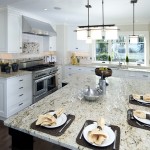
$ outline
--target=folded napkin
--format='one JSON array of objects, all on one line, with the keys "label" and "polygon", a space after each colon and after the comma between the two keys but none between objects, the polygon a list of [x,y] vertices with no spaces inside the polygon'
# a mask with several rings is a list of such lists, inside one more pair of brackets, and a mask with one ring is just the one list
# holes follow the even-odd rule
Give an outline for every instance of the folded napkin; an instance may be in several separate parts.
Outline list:
[{"label": "folded napkin", "polygon": [[133,98],[136,99],[140,99],[138,100],[142,99],[142,100],[150,102],[150,94],[146,94],[142,96],[137,94],[132,94]]},{"label": "folded napkin", "polygon": [[89,131],[88,135],[88,139],[90,143],[98,145],[100,145],[106,140],[108,136],[103,130],[104,126],[105,126],[105,122],[104,118],[102,118],[97,122],[98,124],[97,128],[92,130],[93,131]]},{"label": "folded napkin", "polygon": [[56,111],[54,115],[52,115],[49,113],[43,115],[39,115],[38,118],[37,122],[36,120],[36,125],[49,126],[56,125],[56,123],[57,117],[58,117],[63,113],[63,109],[58,109],[60,110]]},{"label": "folded napkin", "polygon": [[149,119],[150,121],[150,114],[146,114],[146,113],[140,110],[134,110],[133,113],[136,117],[143,119]]}]

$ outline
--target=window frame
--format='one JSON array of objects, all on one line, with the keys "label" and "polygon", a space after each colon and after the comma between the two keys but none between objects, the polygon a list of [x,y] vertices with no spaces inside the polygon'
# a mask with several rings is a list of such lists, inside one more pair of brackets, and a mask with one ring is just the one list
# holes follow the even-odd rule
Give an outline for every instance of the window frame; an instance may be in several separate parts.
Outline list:
[{"label": "window frame", "polygon": [[[149,43],[150,41],[149,36],[149,32],[147,31],[136,31],[135,33],[136,35],[140,35],[144,36],[144,64],[141,64],[141,66],[149,66],[149,58],[150,54],[149,49]],[[93,41],[92,44],[92,63],[97,63],[95,64],[105,62],[104,64],[109,64],[109,61],[96,61],[96,41]],[[120,32],[119,31],[118,36],[126,36],[126,56],[129,52],[129,35],[133,34],[131,33],[133,32]],[[109,39],[108,44],[108,55],[110,54],[111,50],[111,42]],[[129,65],[134,66],[136,65],[137,67],[137,63],[135,62],[129,62]],[[117,62],[113,62],[112,60],[111,64],[118,65],[119,61]],[[125,62],[120,62],[124,65],[125,65]]]}]

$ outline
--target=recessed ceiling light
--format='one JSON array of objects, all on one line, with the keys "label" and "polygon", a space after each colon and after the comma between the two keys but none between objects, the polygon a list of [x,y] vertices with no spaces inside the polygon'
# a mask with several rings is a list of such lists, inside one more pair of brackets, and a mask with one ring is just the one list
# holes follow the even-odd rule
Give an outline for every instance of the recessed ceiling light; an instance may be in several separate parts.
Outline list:
[{"label": "recessed ceiling light", "polygon": [[54,7],[55,10],[61,10],[61,8],[59,7]]},{"label": "recessed ceiling light", "polygon": [[47,11],[49,9],[46,8],[43,10]]}]

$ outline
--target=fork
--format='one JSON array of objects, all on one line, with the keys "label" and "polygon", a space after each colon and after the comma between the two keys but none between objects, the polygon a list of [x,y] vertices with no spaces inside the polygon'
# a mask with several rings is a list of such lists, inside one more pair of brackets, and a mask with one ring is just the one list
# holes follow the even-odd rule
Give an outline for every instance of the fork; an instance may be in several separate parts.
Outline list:
[{"label": "fork", "polygon": [[139,123],[137,120],[136,123],[140,126],[145,127],[143,126],[150,127],[150,125],[142,123]]},{"label": "fork", "polygon": [[83,134],[83,132],[85,128],[88,124],[89,123],[85,122],[82,132],[80,135],[79,139],[81,139]]}]

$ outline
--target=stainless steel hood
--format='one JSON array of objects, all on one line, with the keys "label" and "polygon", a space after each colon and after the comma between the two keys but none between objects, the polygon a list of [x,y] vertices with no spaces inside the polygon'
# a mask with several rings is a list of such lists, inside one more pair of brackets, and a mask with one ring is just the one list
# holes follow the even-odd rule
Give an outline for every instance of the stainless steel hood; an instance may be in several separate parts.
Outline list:
[{"label": "stainless steel hood", "polygon": [[56,33],[50,24],[36,20],[28,17],[22,16],[22,32],[25,33],[38,35],[43,36],[54,36],[58,35]]}]

